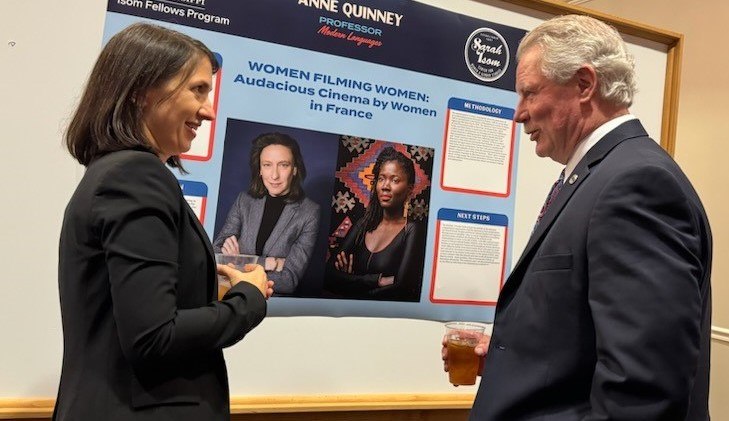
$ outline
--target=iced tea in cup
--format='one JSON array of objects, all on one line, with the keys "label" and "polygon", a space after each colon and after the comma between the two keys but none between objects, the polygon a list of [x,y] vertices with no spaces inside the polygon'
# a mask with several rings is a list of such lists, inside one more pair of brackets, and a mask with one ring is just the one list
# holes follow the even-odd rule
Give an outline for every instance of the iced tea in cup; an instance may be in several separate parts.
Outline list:
[{"label": "iced tea in cup", "polygon": [[446,329],[447,355],[448,370],[450,383],[454,385],[474,385],[479,371],[481,357],[476,354],[474,349],[483,337],[484,333],[485,325],[483,324],[471,322],[450,322],[445,325]]},{"label": "iced tea in cup", "polygon": [[[215,256],[216,263],[219,264],[231,266],[240,271],[245,272],[252,269],[252,265],[257,264],[258,260],[258,256],[253,255],[237,254],[227,255],[220,253],[216,253]],[[218,275],[218,300],[220,300],[231,287],[230,281],[224,276]]]}]

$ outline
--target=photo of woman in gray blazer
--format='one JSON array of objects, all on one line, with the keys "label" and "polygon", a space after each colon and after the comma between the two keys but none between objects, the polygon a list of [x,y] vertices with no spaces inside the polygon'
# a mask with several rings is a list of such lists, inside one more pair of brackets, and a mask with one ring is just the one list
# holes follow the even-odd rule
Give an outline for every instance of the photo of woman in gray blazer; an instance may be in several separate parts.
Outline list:
[{"label": "photo of woman in gray blazer", "polygon": [[289,135],[275,132],[262,134],[253,140],[250,156],[251,183],[247,192],[241,192],[229,211],[224,224],[214,240],[214,251],[226,254],[247,254],[259,256],[259,263],[265,267],[268,278],[274,282],[274,295],[292,295],[305,272],[311,258],[319,229],[320,206],[306,197],[301,184],[306,176],[306,167],[297,141]]}]

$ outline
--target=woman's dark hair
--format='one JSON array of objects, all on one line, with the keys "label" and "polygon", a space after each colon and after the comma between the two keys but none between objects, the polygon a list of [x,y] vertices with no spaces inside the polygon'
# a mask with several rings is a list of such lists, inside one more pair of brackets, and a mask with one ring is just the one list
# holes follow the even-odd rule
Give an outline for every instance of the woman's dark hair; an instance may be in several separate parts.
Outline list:
[{"label": "woman's dark hair", "polygon": [[363,236],[365,232],[373,231],[383,219],[383,210],[377,197],[376,184],[379,177],[382,165],[387,162],[394,161],[398,163],[406,174],[408,185],[412,187],[415,183],[415,169],[412,160],[402,153],[389,146],[381,151],[376,160],[373,170],[373,178],[369,202],[363,217],[364,223],[364,229],[361,234]]},{"label": "woman's dark hair", "polygon": [[[215,74],[219,66],[213,53],[201,42],[181,33],[159,26],[139,23],[128,27],[112,37],[103,49],[90,75],[78,106],[65,133],[65,143],[71,155],[83,165],[88,166],[96,157],[114,151],[140,148],[156,152],[155,148],[145,136],[142,126],[142,108],[137,104],[149,89],[159,87],[181,74],[183,82],[190,78],[197,64],[196,59],[208,59]],[[185,172],[178,156],[171,156],[166,163]]]},{"label": "woman's dark hair", "polygon": [[291,180],[290,188],[285,200],[288,203],[296,202],[306,197],[301,184],[306,177],[306,169],[299,145],[295,139],[288,135],[282,133],[274,132],[260,135],[253,140],[250,155],[250,159],[251,183],[248,191],[249,195],[255,198],[262,198],[268,193],[260,174],[260,170],[261,164],[260,160],[261,154],[264,148],[271,145],[281,145],[288,148],[291,152],[293,157],[293,166],[297,169]]}]

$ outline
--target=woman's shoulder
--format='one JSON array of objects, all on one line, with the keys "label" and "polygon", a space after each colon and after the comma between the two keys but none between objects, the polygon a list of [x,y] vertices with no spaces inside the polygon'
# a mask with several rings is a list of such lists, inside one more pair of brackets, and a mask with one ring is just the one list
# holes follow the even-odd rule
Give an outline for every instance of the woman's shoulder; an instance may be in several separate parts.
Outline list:
[{"label": "woman's shoulder", "polygon": [[312,200],[307,197],[305,197],[299,202],[301,207],[306,211],[314,212],[318,212],[320,208],[319,204],[318,204]]},{"label": "woman's shoulder", "polygon": [[87,171],[100,173],[101,172],[113,172],[122,171],[126,172],[127,177],[134,177],[140,173],[165,171],[169,173],[164,163],[152,152],[132,149],[128,149],[107,153],[96,158],[89,164]]},{"label": "woman's shoulder", "polygon": [[139,187],[154,181],[177,185],[177,180],[172,173],[160,159],[154,153],[147,151],[131,149],[118,151],[108,153],[93,160],[87,168],[87,176],[110,182],[115,181],[120,181],[126,183],[140,183]]},{"label": "woman's shoulder", "polygon": [[250,195],[247,191],[243,190],[238,195],[236,199],[236,203],[241,204],[248,204],[264,200],[264,198],[256,198]]},{"label": "woman's shoulder", "polygon": [[164,165],[157,155],[155,155],[152,151],[140,149],[125,149],[123,150],[115,151],[103,154],[92,160],[90,166],[111,165],[121,163],[145,163],[150,164],[155,163],[164,166]]},{"label": "woman's shoulder", "polygon": [[425,228],[425,223],[422,221],[408,221],[404,229],[405,234],[408,235],[417,234],[421,234],[424,232]]},{"label": "woman's shoulder", "polygon": [[93,196],[94,203],[99,209],[111,207],[116,207],[118,211],[127,207],[141,206],[147,208],[162,208],[171,213],[178,213],[184,200],[179,182],[170,169],[153,153],[135,150],[124,150],[106,154],[94,160],[89,166],[83,180],[79,185],[79,189]]}]

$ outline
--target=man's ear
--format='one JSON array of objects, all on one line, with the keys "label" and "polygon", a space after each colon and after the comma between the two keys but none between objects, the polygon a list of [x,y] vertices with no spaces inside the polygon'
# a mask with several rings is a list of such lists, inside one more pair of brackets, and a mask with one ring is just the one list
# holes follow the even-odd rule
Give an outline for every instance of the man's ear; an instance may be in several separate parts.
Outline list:
[{"label": "man's ear", "polygon": [[583,101],[588,101],[594,97],[597,92],[597,75],[595,70],[592,66],[584,65],[578,69],[575,75],[580,98]]}]

